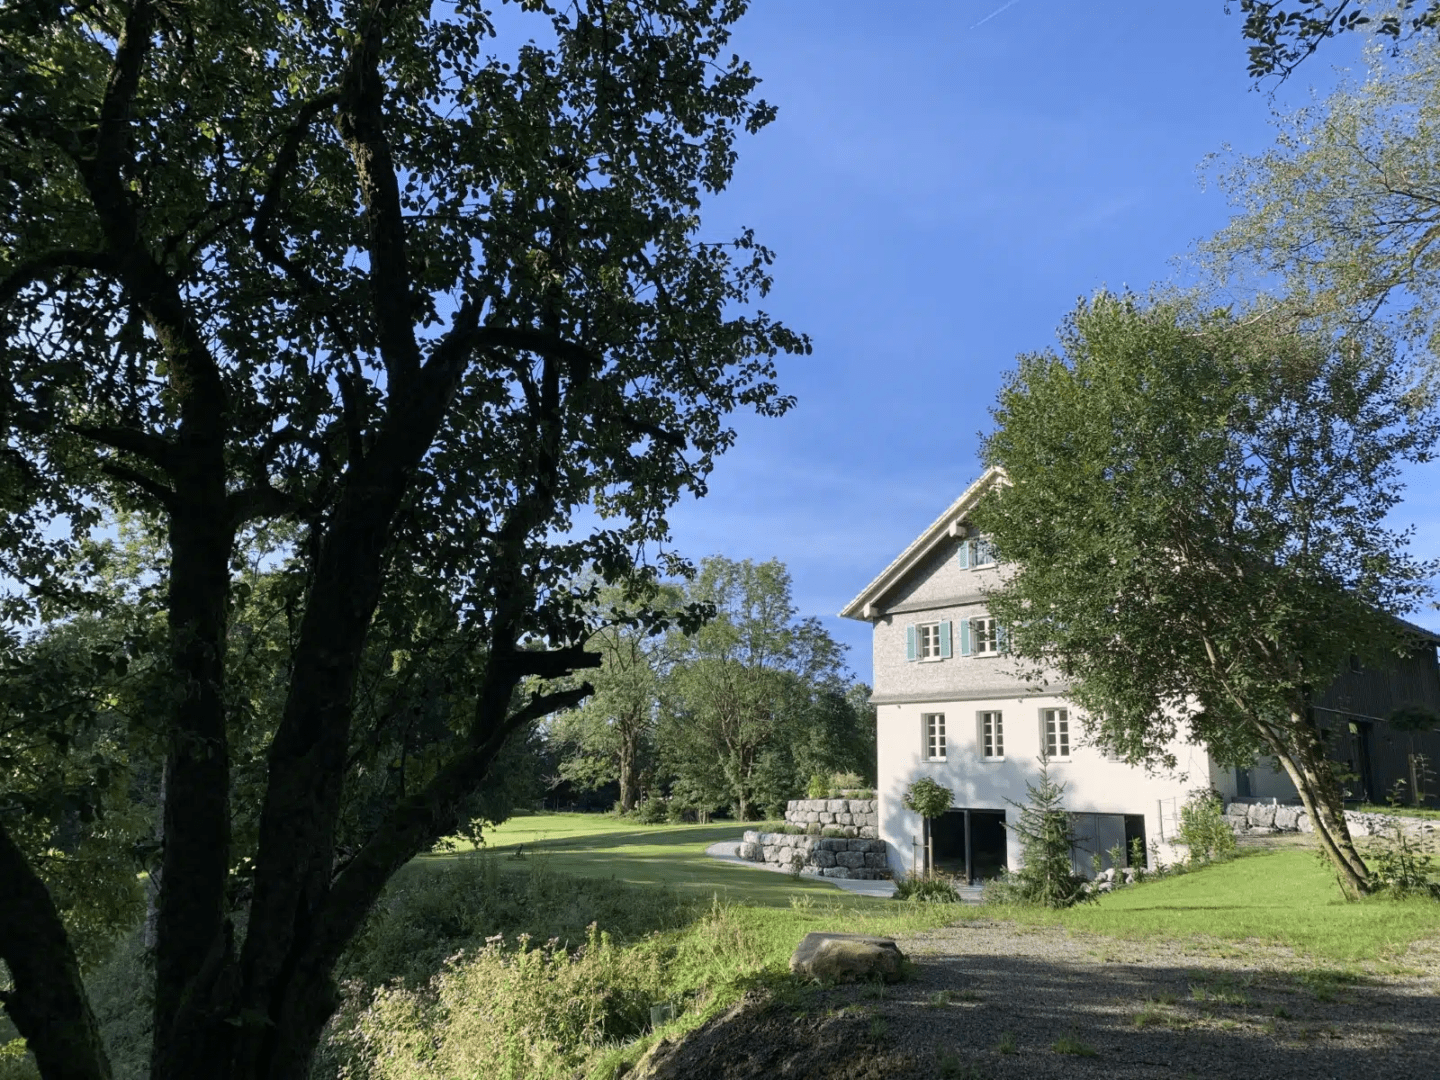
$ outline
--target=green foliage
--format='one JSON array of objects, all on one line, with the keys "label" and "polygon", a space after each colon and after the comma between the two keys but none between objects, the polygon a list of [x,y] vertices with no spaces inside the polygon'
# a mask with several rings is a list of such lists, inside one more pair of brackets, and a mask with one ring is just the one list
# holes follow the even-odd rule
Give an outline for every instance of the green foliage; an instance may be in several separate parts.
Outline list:
[{"label": "green foliage", "polygon": [[905,875],[896,879],[894,899],[905,901],[928,903],[959,903],[960,897],[953,881],[942,874],[928,874],[919,876]]},{"label": "green foliage", "polygon": [[1292,7],[1269,0],[1240,0],[1239,9],[1244,16],[1242,35],[1248,41],[1249,73],[1258,78],[1275,75],[1285,78],[1329,38],[1359,30],[1372,31],[1382,37],[1392,38],[1397,54],[1402,41],[1423,46],[1433,41],[1435,28],[1440,27],[1440,0],[1302,0]]},{"label": "green foliage", "polygon": [[715,617],[691,636],[672,634],[670,648],[675,661],[664,690],[665,703],[658,738],[663,766],[687,799],[713,807],[729,804],[739,819],[751,819],[760,808],[780,804],[804,790],[807,776],[827,777],[836,768],[873,767],[873,712],[849,681],[843,663],[843,650],[813,617],[799,618],[792,602],[790,574],[780,562],[737,562],[718,556],[703,560],[698,577],[684,590],[687,601],[712,608]]},{"label": "green foliage", "polygon": [[912,782],[907,788],[902,800],[905,807],[920,814],[923,818],[934,819],[945,813],[953,804],[953,792],[939,784],[933,778],[923,777]]},{"label": "green foliage", "polygon": [[[1009,482],[988,494],[973,516],[1014,571],[988,599],[991,612],[1010,629],[1011,652],[1024,670],[1064,679],[1096,742],[1138,764],[1172,766],[1175,739],[1185,733],[1223,762],[1249,760],[1258,752],[1279,755],[1325,813],[1318,825],[1337,846],[1348,847],[1338,793],[1309,706],[1356,653],[1380,666],[1412,645],[1387,611],[1405,610],[1428,596],[1430,566],[1408,555],[1408,535],[1385,520],[1401,495],[1400,463],[1428,456],[1440,432],[1434,410],[1383,340],[1306,334],[1271,319],[1239,319],[1103,293],[1074,310],[1062,335],[1064,353],[1023,356],[1001,392],[985,454],[989,464],[1003,467]],[[1346,864],[1354,891],[1363,891],[1363,879]]]},{"label": "green foliage", "polygon": [[[809,343],[752,306],[769,289],[772,255],[747,230],[726,238],[702,232],[701,201],[729,184],[738,140],[774,118],[748,65],[726,46],[744,4],[621,2],[596,13],[523,2],[496,19],[482,6],[186,3],[0,5],[0,369],[0,576],[23,585],[0,592],[2,625],[63,624],[90,614],[93,568],[74,571],[106,512],[143,511],[169,543],[152,586],[164,638],[150,737],[166,759],[168,827],[162,888],[187,899],[160,907],[156,1000],[172,1019],[156,1058],[190,1074],[184,1055],[224,1035],[238,1076],[282,1046],[306,1046],[325,1010],[324,967],[393,869],[469,816],[492,814],[523,793],[509,783],[530,749],[527,725],[583,696],[564,680],[587,662],[582,645],[600,624],[585,577],[645,584],[687,568],[677,557],[643,560],[669,537],[668,510],[705,480],[733,439],[735,409],[778,417],[793,404],[776,386],[778,354],[809,351]],[[0,828],[20,820],[24,849],[51,882],[131,879],[93,919],[100,939],[133,908],[134,850],[150,826],[106,810],[122,759],[140,793],[153,800],[157,775],[140,769],[141,740],[112,746],[108,701],[103,721],[80,733],[57,708],[34,713],[42,741],[69,743],[61,769],[36,757],[0,796]],[[203,963],[230,1001],[277,1003],[261,1023],[234,1024],[224,1007],[180,1009]],[[279,527],[273,607],[250,606],[249,537]],[[208,956],[243,897],[249,898],[246,956]],[[105,854],[80,858],[84,828],[101,819]],[[51,939],[22,927],[4,939],[35,950]],[[309,970],[312,995],[297,1004],[290,980]],[[322,924],[299,895],[328,897]]]},{"label": "green foliage", "polygon": [[651,1005],[664,997],[661,971],[644,951],[622,949],[592,925],[586,943],[573,953],[553,941],[532,947],[530,934],[523,934],[509,947],[497,937],[476,951],[457,953],[421,993],[397,987],[382,987],[362,1006],[342,1012],[328,1052],[344,1074],[399,1080],[415,1076],[459,1074],[484,1062],[486,1074],[513,1080],[570,1074],[599,1048],[611,1042],[632,1040],[647,1029]]},{"label": "green foliage", "polygon": [[699,912],[698,902],[661,886],[634,887],[611,881],[578,877],[553,871],[544,855],[536,853],[517,864],[500,856],[474,855],[452,858],[437,866],[413,865],[396,876],[342,961],[336,975],[372,988],[397,980],[409,987],[422,986],[454,952],[480,948],[489,937],[527,933],[540,942],[554,938],[570,949],[585,943],[592,921],[618,940],[638,939],[654,931],[681,926]]},{"label": "green foliage", "polygon": [[666,800],[657,796],[651,796],[642,801],[636,809],[636,820],[643,824],[660,824],[666,822],[669,816],[669,807]]},{"label": "green foliage", "polygon": [[1230,155],[1219,172],[1219,182],[1237,211],[1223,230],[1199,245],[1200,266],[1220,291],[1245,294],[1274,281],[1277,305],[1345,326],[1380,323],[1399,341],[1429,352],[1432,364],[1439,361],[1440,265],[1436,260],[1440,175],[1440,40],[1433,36],[1398,55],[1376,48],[1366,51],[1366,78],[1345,77],[1324,101],[1276,117],[1276,146],[1259,155]]},{"label": "green foliage", "polygon": [[1073,869],[1072,856],[1076,841],[1070,817],[1063,804],[1065,784],[1057,782],[1049,775],[1047,760],[1041,759],[1038,783],[1026,783],[1028,800],[1024,805],[1011,802],[1021,810],[1016,820],[1006,826],[1020,836],[1022,848],[1022,864],[1019,870],[1002,874],[986,891],[1005,902],[1062,909],[1094,896],[1086,890],[1087,879]]},{"label": "green foliage", "polygon": [[1211,789],[1199,789],[1192,793],[1180,810],[1179,840],[1188,847],[1190,859],[1201,864],[1233,858],[1237,850],[1234,834],[1225,817],[1223,800],[1219,793]]},{"label": "green foliage", "polygon": [[827,798],[830,790],[830,785],[824,776],[819,773],[812,773],[806,788],[806,799],[817,800]]},{"label": "green foliage", "polygon": [[1440,881],[1436,880],[1433,855],[1399,823],[1395,822],[1383,831],[1372,846],[1372,867],[1378,889],[1394,897],[1422,896],[1440,901]]}]

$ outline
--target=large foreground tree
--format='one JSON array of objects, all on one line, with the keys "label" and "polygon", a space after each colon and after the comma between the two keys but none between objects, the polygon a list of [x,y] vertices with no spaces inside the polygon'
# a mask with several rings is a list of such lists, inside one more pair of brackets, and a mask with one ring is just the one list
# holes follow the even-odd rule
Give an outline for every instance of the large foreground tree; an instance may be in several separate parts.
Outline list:
[{"label": "large foreground tree", "polygon": [[1207,746],[1222,762],[1247,763],[1257,752],[1275,755],[1295,785],[1346,893],[1357,896],[1370,888],[1370,876],[1347,831],[1342,796],[1311,706],[1355,654],[1380,667],[1407,649],[1406,630],[1388,612],[1408,611],[1425,595],[1431,567],[1406,555],[1407,531],[1390,528],[1386,517],[1400,499],[1399,464],[1428,457],[1438,437],[1434,413],[1406,382],[1401,367],[1381,341],[1308,335],[1263,319],[1239,322],[1223,312],[1198,317],[1173,307],[1102,294],[1073,312],[1062,336],[1063,353],[1023,356],[1001,391],[985,458],[1005,470],[1005,481],[986,497],[975,517],[1012,569],[990,608],[1010,628],[1011,651],[1034,679],[1059,678],[1086,715],[1097,742],[1136,763],[1173,766],[1166,748],[1179,733]]},{"label": "large foreground tree", "polygon": [[[649,573],[639,560],[667,538],[666,511],[685,491],[700,493],[736,407],[783,413],[772,357],[808,345],[748,306],[768,285],[769,254],[745,235],[728,245],[698,235],[700,197],[729,181],[736,135],[771,119],[747,65],[723,50],[741,0],[521,3],[492,14],[478,3],[366,2],[51,0],[0,5],[0,569],[25,586],[5,599],[12,619],[54,615],[86,591],[54,571],[109,506],[144,512],[164,528],[168,690],[163,696],[163,843],[156,929],[153,1077],[302,1077],[335,1001],[332,968],[393,871],[454,827],[514,731],[585,696],[588,686],[547,683],[599,662],[585,650],[587,597],[566,585],[587,569],[608,580]],[[352,708],[377,608],[402,626],[406,599],[448,638],[467,641],[473,679],[439,688],[468,698],[465,728],[419,776],[377,809],[336,859],[345,795],[372,748]],[[14,985],[3,1002],[48,1077],[104,1077],[108,1070],[65,931],[42,875],[0,815],[0,953]],[[247,533],[277,518],[293,524],[294,627],[259,770],[253,861],[237,866],[228,717],[234,561]],[[390,658],[400,671],[413,641]]]}]

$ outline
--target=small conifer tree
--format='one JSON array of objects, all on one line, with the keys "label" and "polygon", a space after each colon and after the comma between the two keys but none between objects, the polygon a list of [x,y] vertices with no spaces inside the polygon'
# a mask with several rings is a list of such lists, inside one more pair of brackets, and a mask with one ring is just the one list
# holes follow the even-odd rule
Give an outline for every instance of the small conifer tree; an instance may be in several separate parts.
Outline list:
[{"label": "small conifer tree", "polygon": [[1006,826],[1021,837],[1024,865],[1011,876],[1011,896],[1021,903],[1057,908],[1072,906],[1078,901],[1095,897],[1085,888],[1086,878],[1073,870],[1072,853],[1076,840],[1069,814],[1063,808],[1064,784],[1055,781],[1048,775],[1048,758],[1042,757],[1039,784],[1027,783],[1028,804],[1011,803],[1021,810],[1018,819]]}]

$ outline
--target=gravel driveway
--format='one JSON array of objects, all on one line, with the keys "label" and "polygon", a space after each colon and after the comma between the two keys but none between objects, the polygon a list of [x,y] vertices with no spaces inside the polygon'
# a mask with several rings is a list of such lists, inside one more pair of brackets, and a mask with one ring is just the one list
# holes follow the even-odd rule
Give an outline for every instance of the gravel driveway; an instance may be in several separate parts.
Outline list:
[{"label": "gravel driveway", "polygon": [[1281,1078],[1439,1078],[1440,956],[1433,943],[1406,956],[1418,975],[1350,977],[1277,948],[1150,945],[1051,929],[1020,928],[1004,923],[978,923],[896,938],[916,966],[915,977],[896,986],[847,986],[817,992],[803,1003],[803,1012],[760,995],[676,1045],[660,1047],[641,1071],[645,1076],[726,1080],[748,1077],[800,1077],[893,1080],[900,1077],[979,1078]]}]

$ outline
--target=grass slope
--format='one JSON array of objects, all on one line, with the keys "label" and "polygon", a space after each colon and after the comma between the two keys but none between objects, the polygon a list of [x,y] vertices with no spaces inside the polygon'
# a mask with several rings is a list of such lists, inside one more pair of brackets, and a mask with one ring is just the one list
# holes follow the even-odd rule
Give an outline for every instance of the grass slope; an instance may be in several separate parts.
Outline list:
[{"label": "grass slope", "polygon": [[[798,881],[772,871],[715,860],[704,853],[709,844],[739,840],[744,829],[762,827],[731,822],[718,825],[641,825],[606,815],[570,813],[540,813],[516,817],[487,831],[484,846],[478,851],[465,847],[420,857],[411,864],[413,868],[438,870],[478,855],[498,856],[501,867],[516,868],[528,860],[539,859],[551,873],[587,878],[613,880],[632,886],[665,886],[681,896],[764,907],[790,907],[792,896],[812,896],[862,910],[882,910],[886,901],[845,892],[831,882],[807,876]],[[510,861],[517,848],[523,849],[522,858]]]},{"label": "grass slope", "polygon": [[995,916],[1029,924],[1052,925],[1123,938],[1160,938],[1180,941],[1212,939],[1238,943],[1253,941],[1289,947],[1305,955],[1338,961],[1391,960],[1404,953],[1413,942],[1440,934],[1440,903],[1420,898],[1397,901],[1378,896],[1359,903],[1344,902],[1330,870],[1309,849],[1290,849],[1257,854],[1106,895],[1097,903],[1059,912],[996,906],[988,908]]}]

